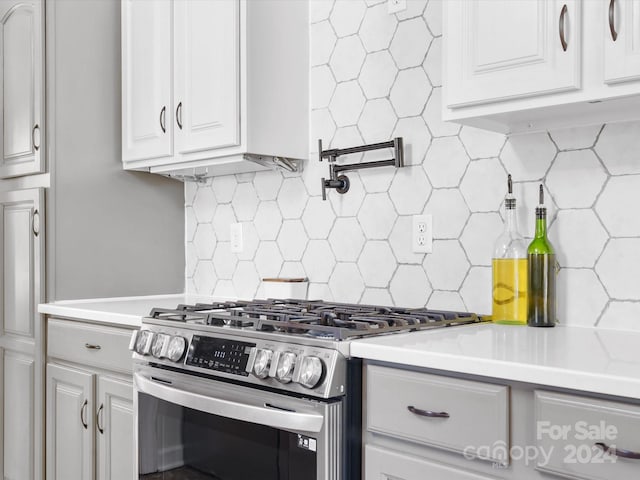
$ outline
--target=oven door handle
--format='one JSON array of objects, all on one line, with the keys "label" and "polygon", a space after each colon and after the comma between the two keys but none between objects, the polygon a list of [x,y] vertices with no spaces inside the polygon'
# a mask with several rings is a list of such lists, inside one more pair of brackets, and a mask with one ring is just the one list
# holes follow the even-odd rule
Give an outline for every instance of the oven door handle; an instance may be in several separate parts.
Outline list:
[{"label": "oven door handle", "polygon": [[312,432],[316,433],[321,431],[323,424],[323,416],[318,414],[296,412],[267,406],[258,406],[221,399],[179,389],[153,381],[138,373],[134,373],[134,381],[137,391],[192,409],[228,418],[273,427],[279,429]]}]

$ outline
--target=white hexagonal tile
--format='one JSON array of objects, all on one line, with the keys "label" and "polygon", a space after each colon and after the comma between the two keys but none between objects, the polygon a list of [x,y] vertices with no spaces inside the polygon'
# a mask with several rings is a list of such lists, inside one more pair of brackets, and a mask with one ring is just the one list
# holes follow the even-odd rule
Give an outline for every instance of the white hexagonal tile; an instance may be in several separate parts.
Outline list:
[{"label": "white hexagonal tile", "polygon": [[255,297],[260,281],[253,262],[247,261],[240,261],[238,264],[232,279],[233,286],[236,294],[240,299],[250,300]]},{"label": "white hexagonal tile", "polygon": [[311,66],[315,66],[325,64],[329,61],[330,56],[334,48],[336,41],[336,36],[333,29],[328,21],[324,21],[310,25],[310,62]]},{"label": "white hexagonal tile", "polygon": [[389,190],[389,195],[399,214],[402,215],[417,214],[422,213],[431,192],[431,186],[423,169],[419,166],[401,168],[396,171],[393,181]]},{"label": "white hexagonal tile", "polygon": [[279,171],[266,171],[257,173],[253,182],[256,193],[259,199],[263,201],[275,200],[276,199],[283,180],[282,175]]},{"label": "white hexagonal tile", "polygon": [[404,20],[422,15],[425,9],[428,0],[408,0],[405,9],[395,14],[399,20]]},{"label": "white hexagonal tile", "polygon": [[432,215],[433,229],[433,239],[445,239],[458,238],[469,217],[470,212],[461,194],[459,189],[438,189],[433,190],[424,212]]},{"label": "white hexagonal tile", "polygon": [[549,231],[549,239],[555,247],[558,260],[562,267],[584,267],[593,268],[608,238],[607,234],[592,209],[582,210],[560,210],[555,221]]},{"label": "white hexagonal tile", "polygon": [[219,242],[216,246],[213,259],[214,268],[219,279],[231,279],[235,270],[238,261],[236,253],[232,253],[230,249],[230,242]]},{"label": "white hexagonal tile", "polygon": [[211,224],[199,224],[196,230],[193,241],[196,253],[200,260],[207,260],[211,259],[216,243],[216,237],[213,228]]},{"label": "white hexagonal tile", "polygon": [[358,260],[358,266],[367,287],[387,287],[397,266],[397,263],[389,245],[386,241],[368,241],[365,245],[363,250]]},{"label": "white hexagonal tile", "polygon": [[462,299],[458,292],[442,291],[434,290],[428,302],[427,307],[433,310],[439,310],[465,312],[466,308]]},{"label": "white hexagonal tile", "polygon": [[[539,203],[539,182],[521,182],[513,184],[513,191],[517,201],[517,221],[519,232],[526,238],[533,238],[535,231],[535,209]],[[545,205],[547,212],[547,222],[549,229],[557,214],[557,207],[548,190],[543,185]]]},{"label": "white hexagonal tile", "polygon": [[355,218],[337,218],[329,236],[329,242],[337,260],[342,262],[347,261],[355,262],[359,256],[366,239],[358,222]]},{"label": "white hexagonal tile", "polygon": [[421,65],[425,58],[431,42],[432,38],[423,19],[420,17],[400,22],[389,49],[399,69],[404,69]]},{"label": "white hexagonal tile", "polygon": [[256,252],[255,259],[255,265],[257,272],[261,278],[272,278],[278,276],[282,267],[283,261],[281,254],[276,242],[270,241],[261,242]]},{"label": "white hexagonal tile", "polygon": [[[357,126],[350,126],[338,128],[330,145],[331,148],[347,148],[361,145],[365,143],[361,136]],[[357,154],[344,155],[340,157],[340,163],[357,163],[362,161],[363,155],[362,153],[355,153]],[[325,167],[328,164],[324,163]]]},{"label": "white hexagonal tile", "polygon": [[411,216],[399,216],[394,226],[389,238],[390,245],[399,263],[408,264],[421,264],[425,254],[419,253],[413,253],[412,248],[411,233],[413,226]]},{"label": "white hexagonal tile", "polygon": [[492,308],[491,302],[492,296],[492,272],[490,267],[475,266],[471,268],[460,290],[460,294],[465,304],[467,310],[482,315],[487,315],[491,314]]},{"label": "white hexagonal tile", "polygon": [[239,183],[233,196],[232,204],[236,217],[240,221],[250,221],[254,218],[259,202],[259,200],[252,183]]},{"label": "white hexagonal tile", "polygon": [[467,126],[464,125],[460,133],[460,138],[468,153],[471,159],[488,158],[498,156],[504,144],[506,139],[505,135],[489,131]]},{"label": "white hexagonal tile", "polygon": [[[378,193],[387,192],[394,177],[394,170],[390,168],[373,168],[359,171],[359,176],[366,192],[369,193]],[[367,155],[366,157],[367,161],[380,160],[386,160],[394,157],[392,151],[390,151],[385,154],[382,150],[375,152],[368,152],[371,153],[377,153],[377,155]]]},{"label": "white hexagonal tile", "polygon": [[235,174],[236,180],[238,184],[245,183],[249,183],[253,181],[255,177],[256,173],[257,172],[245,172],[241,173]]},{"label": "white hexagonal tile", "polygon": [[197,190],[193,203],[193,208],[196,218],[199,223],[210,223],[213,218],[217,204],[215,197],[211,188],[205,186]]},{"label": "white hexagonal tile", "polygon": [[640,236],[640,216],[635,208],[630,207],[640,205],[640,175],[633,175],[631,176],[611,177],[605,187],[596,204],[596,211],[602,220],[610,235],[618,237],[636,236]]},{"label": "white hexagonal tile", "polygon": [[466,276],[470,266],[464,251],[457,240],[437,240],[433,242],[433,250],[431,254],[426,255],[423,265],[431,284],[434,289],[445,290],[458,290]]},{"label": "white hexagonal tile", "polygon": [[382,142],[390,140],[392,132],[397,121],[396,115],[388,100],[385,97],[380,99],[367,101],[358,123],[358,127],[364,139],[368,143],[373,143]]},{"label": "white hexagonal tile", "polygon": [[387,289],[377,288],[366,288],[363,294],[359,303],[361,304],[368,305],[393,306],[393,300],[390,295]]},{"label": "white hexagonal tile", "polygon": [[493,254],[495,241],[502,232],[504,227],[502,220],[498,213],[473,213],[470,218],[460,238],[463,247],[469,259],[474,266],[490,266]]},{"label": "white hexagonal tile", "polygon": [[237,184],[236,179],[234,175],[226,175],[226,176],[213,177],[211,187],[218,204],[231,203]]},{"label": "white hexagonal tile", "polygon": [[330,16],[330,21],[338,36],[342,37],[355,34],[359,28],[365,13],[367,7],[363,0],[336,0]]},{"label": "white hexagonal tile", "polygon": [[634,302],[616,301],[612,301],[606,308],[597,325],[598,327],[610,329],[636,331],[640,330],[640,323],[638,320],[640,317],[640,303]]},{"label": "white hexagonal tile", "polygon": [[310,23],[315,23],[323,21],[328,19],[334,4],[334,0],[309,0],[309,17]]},{"label": "white hexagonal tile", "polygon": [[307,298],[311,300],[323,300],[327,302],[334,301],[333,296],[331,292],[328,284],[322,283],[310,283],[308,289],[308,293]]},{"label": "white hexagonal tile", "polygon": [[300,278],[306,275],[303,265],[300,261],[285,261],[280,272],[280,277],[285,278]]},{"label": "white hexagonal tile", "polygon": [[593,126],[569,128],[551,131],[549,133],[559,150],[569,150],[590,148],[594,146],[598,135],[602,129],[602,125],[593,125]]},{"label": "white hexagonal tile", "polygon": [[286,178],[282,184],[277,201],[284,219],[291,219],[300,218],[301,215],[305,207],[308,196],[302,180],[300,177]]},{"label": "white hexagonal tile", "polygon": [[387,193],[367,194],[358,215],[358,219],[367,239],[387,239],[390,233],[397,217],[396,211]]},{"label": "white hexagonal tile", "polygon": [[444,137],[442,138],[434,138],[426,155],[423,167],[431,183],[434,188],[443,187],[457,187],[469,163],[469,159],[465,150],[457,137]]},{"label": "white hexagonal tile", "polygon": [[238,258],[241,260],[250,260],[254,258],[257,249],[260,242],[257,231],[254,224],[250,222],[242,222],[242,241],[243,245],[242,251],[237,253]]},{"label": "white hexagonal tile", "polygon": [[436,87],[431,90],[431,94],[422,115],[433,137],[437,137],[452,136],[457,135],[461,129],[461,125],[451,122],[446,122],[442,120],[442,87]]},{"label": "white hexagonal tile", "polygon": [[318,139],[322,139],[325,145],[331,141],[336,130],[336,125],[328,109],[311,110],[310,117],[310,151],[313,152],[317,155]]},{"label": "white hexagonal tile", "polygon": [[336,263],[335,257],[327,240],[310,240],[306,250],[302,259],[302,263],[304,267],[306,274],[310,282],[315,282],[324,283],[328,281]]},{"label": "white hexagonal tile", "polygon": [[389,92],[397,74],[397,68],[387,49],[367,55],[358,78],[360,84],[366,97],[369,99],[379,98],[388,96]]},{"label": "white hexagonal tile", "polygon": [[442,35],[442,4],[444,0],[430,0],[425,8],[424,17],[431,32],[434,36],[438,36]]},{"label": "white hexagonal tile", "polygon": [[329,286],[333,296],[336,301],[352,303],[357,303],[362,295],[364,288],[364,284],[359,271],[355,263],[338,263],[335,268],[333,273],[329,281]]},{"label": "white hexagonal tile", "polygon": [[391,137],[403,137],[404,159],[406,165],[420,165],[424,159],[429,146],[431,142],[431,135],[422,117],[418,116],[400,119],[397,123],[393,133]]},{"label": "white hexagonal tile", "polygon": [[307,235],[300,220],[284,220],[277,238],[277,241],[283,257],[285,261],[300,261],[306,247],[308,240]]},{"label": "white hexagonal tile", "polygon": [[619,239],[610,239],[596,265],[596,271],[605,287],[612,299],[625,300],[637,300],[640,289],[640,278],[635,268],[630,268],[630,266],[640,265],[640,239],[636,238],[623,238]]},{"label": "white hexagonal tile", "polygon": [[339,39],[333,52],[329,64],[332,72],[338,82],[356,79],[359,73],[365,59],[366,53],[358,36],[353,35],[351,36]]},{"label": "white hexagonal tile", "polygon": [[498,210],[507,192],[507,174],[499,160],[495,158],[471,161],[460,185],[460,190],[472,212],[494,211]]},{"label": "white hexagonal tile", "polygon": [[361,26],[359,31],[359,35],[367,52],[372,52],[387,49],[393,37],[397,24],[397,19],[392,15],[388,14],[386,2],[383,4],[379,4],[367,9]]},{"label": "white hexagonal tile", "polygon": [[212,261],[199,261],[194,272],[193,281],[197,294],[202,295],[210,295],[215,287],[217,278]]},{"label": "white hexagonal tile", "polygon": [[323,201],[321,197],[311,197],[308,202],[302,217],[302,221],[310,239],[327,239],[336,217],[330,202]]},{"label": "white hexagonal tile", "polygon": [[508,138],[500,156],[503,162],[505,167],[515,181],[521,181],[538,180],[542,179],[548,170],[557,152],[556,148],[547,133],[536,133],[524,135],[515,135]]},{"label": "white hexagonal tile", "polygon": [[401,306],[410,308],[425,307],[432,291],[431,285],[430,285],[425,272],[422,266],[414,265],[399,265],[390,284],[390,292],[395,304]]},{"label": "white hexagonal tile", "polygon": [[390,99],[395,111],[400,118],[421,115],[431,92],[431,86],[424,70],[420,67],[400,71],[391,90]]},{"label": "white hexagonal tile", "polygon": [[311,109],[327,108],[336,86],[336,81],[330,68],[326,65],[316,66],[310,69],[310,105]]},{"label": "white hexagonal tile", "polygon": [[365,103],[365,98],[356,80],[338,84],[335,92],[332,98],[329,108],[337,126],[341,127],[356,124]]},{"label": "white hexagonal tile", "polygon": [[230,225],[237,222],[233,208],[229,203],[224,205],[219,205],[214,215],[213,222],[213,227],[216,233],[217,239],[220,241],[230,241]]},{"label": "white hexagonal tile", "polygon": [[605,125],[599,137],[595,147],[597,153],[603,161],[608,171],[613,175],[632,174],[640,173],[640,162],[638,162],[638,153],[640,150],[640,121],[633,121],[635,122],[613,123]]},{"label": "white hexagonal tile", "polygon": [[193,278],[187,278],[185,281],[185,293],[188,295],[192,295],[197,294],[196,288],[194,283]]},{"label": "white hexagonal tile", "polygon": [[231,280],[218,280],[212,294],[218,299],[237,299],[237,295],[235,289]]},{"label": "white hexagonal tile", "polygon": [[437,38],[434,38],[432,42],[426,57],[423,63],[423,67],[433,87],[442,87],[442,37]]},{"label": "white hexagonal tile", "polygon": [[560,152],[547,175],[546,185],[549,189],[557,205],[561,208],[584,208],[592,206],[608,177],[592,150],[580,150],[575,151]]},{"label": "white hexagonal tile", "polygon": [[185,207],[185,240],[188,242],[192,241],[198,224],[194,211],[192,207]]},{"label": "white hexagonal tile", "polygon": [[190,278],[188,277],[193,277],[194,272],[198,261],[198,257],[193,243],[189,241],[186,243],[185,250],[185,277]]},{"label": "white hexagonal tile", "polygon": [[330,189],[327,192],[327,196],[337,216],[346,217],[356,215],[362,204],[365,194],[364,188],[359,176],[359,172],[348,172],[347,175],[350,181],[350,187],[348,192],[344,194],[339,193]]},{"label": "white hexagonal tile", "polygon": [[572,269],[562,268],[559,273],[557,279],[557,316],[559,323],[565,325],[594,326],[607,303],[608,297],[593,270],[581,269]]},{"label": "white hexagonal tile", "polygon": [[[185,206],[192,206],[194,199],[200,184],[193,182],[184,182],[184,190]],[[210,180],[202,187],[205,188],[210,188]]]},{"label": "white hexagonal tile", "polygon": [[254,224],[259,237],[262,240],[275,240],[280,229],[282,219],[280,211],[275,201],[268,201],[266,202],[261,202],[256,213]]}]

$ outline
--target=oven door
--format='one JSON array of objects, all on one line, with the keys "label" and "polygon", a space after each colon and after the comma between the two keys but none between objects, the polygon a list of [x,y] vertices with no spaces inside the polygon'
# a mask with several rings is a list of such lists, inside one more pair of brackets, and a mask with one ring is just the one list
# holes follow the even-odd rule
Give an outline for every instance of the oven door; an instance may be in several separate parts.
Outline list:
[{"label": "oven door", "polygon": [[299,398],[147,366],[136,366],[134,376],[135,394],[138,480],[339,480],[342,434],[342,401],[329,402]]}]

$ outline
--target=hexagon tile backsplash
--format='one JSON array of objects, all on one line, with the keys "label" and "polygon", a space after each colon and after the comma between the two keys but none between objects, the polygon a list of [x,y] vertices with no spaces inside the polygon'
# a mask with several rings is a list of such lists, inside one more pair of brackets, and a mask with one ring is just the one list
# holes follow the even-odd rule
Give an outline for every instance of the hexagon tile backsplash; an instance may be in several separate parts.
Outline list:
[{"label": "hexagon tile backsplash", "polygon": [[[390,16],[384,0],[311,0],[311,38],[310,159],[301,175],[266,172],[214,178],[204,185],[185,184],[187,292],[249,298],[261,295],[260,278],[268,276],[309,276],[309,297],[330,300],[490,312],[491,260],[494,240],[502,229],[501,215],[507,172],[513,174],[521,232],[532,237],[538,183],[544,182],[551,217],[550,232],[562,267],[558,280],[559,318],[563,323],[640,330],[640,123],[623,123],[510,137],[440,121],[441,83],[441,1],[409,0],[407,10]],[[407,168],[396,170],[384,168],[350,174],[351,190],[345,195],[329,192],[329,201],[321,201],[320,178],[327,175],[327,164],[316,161],[318,137],[335,148],[386,140],[398,135],[405,138]],[[412,253],[410,239],[411,215],[425,212],[433,215],[434,242],[432,255]],[[244,252],[230,253],[229,225],[243,222]]]}]

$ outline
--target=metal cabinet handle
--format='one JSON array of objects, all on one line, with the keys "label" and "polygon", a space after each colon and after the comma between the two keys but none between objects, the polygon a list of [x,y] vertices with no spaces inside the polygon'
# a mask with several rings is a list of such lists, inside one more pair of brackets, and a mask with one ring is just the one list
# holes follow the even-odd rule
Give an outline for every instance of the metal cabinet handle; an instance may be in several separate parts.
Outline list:
[{"label": "metal cabinet handle", "polygon": [[433,418],[448,418],[451,416],[446,412],[436,412],[419,409],[412,406],[407,406],[407,409],[412,413],[419,416]]},{"label": "metal cabinet handle", "polygon": [[97,412],[96,417],[96,422],[98,430],[100,434],[104,434],[104,430],[102,425],[101,424],[101,412],[102,414],[104,408],[104,404],[101,404]]},{"label": "metal cabinet handle", "polygon": [[160,126],[162,130],[163,133],[166,133],[166,106],[163,106],[160,113],[160,119],[159,117],[160,122]]},{"label": "metal cabinet handle", "polygon": [[182,102],[179,102],[179,103],[176,109],[176,121],[178,126],[181,131],[183,127],[182,122]]},{"label": "metal cabinet handle", "polygon": [[565,38],[565,18],[567,14],[568,10],[567,6],[568,5],[564,4],[561,10],[559,21],[559,33],[561,45],[564,51],[566,51],[568,46],[567,42]]},{"label": "metal cabinet handle", "polygon": [[32,144],[35,151],[38,151],[40,147],[40,144],[36,145],[35,136],[36,131],[39,131],[39,125],[37,124],[35,124],[32,129]]},{"label": "metal cabinet handle", "polygon": [[615,0],[610,0],[609,6],[608,13],[609,26],[612,39],[615,42],[617,39],[618,34],[615,28]]},{"label": "metal cabinet handle", "polygon": [[619,457],[629,459],[640,460],[640,453],[609,446],[601,442],[599,442],[594,445],[600,448],[606,453]]},{"label": "metal cabinet handle", "polygon": [[40,215],[38,209],[35,209],[33,213],[32,220],[32,231],[35,237],[39,236],[40,228]]},{"label": "metal cabinet handle", "polygon": [[90,350],[100,350],[101,348],[101,346],[96,344],[93,344],[85,343],[85,348],[86,348]]},{"label": "metal cabinet handle", "polygon": [[80,416],[81,422],[85,430],[86,429],[88,428],[88,425],[86,421],[86,410],[88,405],[88,401],[86,398],[80,410]]}]

